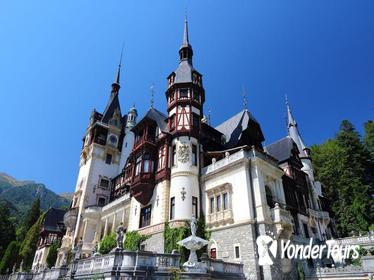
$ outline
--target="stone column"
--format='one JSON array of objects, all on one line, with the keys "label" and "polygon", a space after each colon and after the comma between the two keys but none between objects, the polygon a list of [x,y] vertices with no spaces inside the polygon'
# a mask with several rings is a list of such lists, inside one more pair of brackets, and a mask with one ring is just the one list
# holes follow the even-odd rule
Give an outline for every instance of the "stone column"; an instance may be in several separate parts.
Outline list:
[{"label": "stone column", "polygon": [[113,216],[112,233],[113,232],[115,232],[116,228],[115,224],[116,222],[116,215],[117,217],[116,213],[116,211]]},{"label": "stone column", "polygon": [[104,236],[106,236],[108,231],[108,218],[105,218],[104,234]]}]

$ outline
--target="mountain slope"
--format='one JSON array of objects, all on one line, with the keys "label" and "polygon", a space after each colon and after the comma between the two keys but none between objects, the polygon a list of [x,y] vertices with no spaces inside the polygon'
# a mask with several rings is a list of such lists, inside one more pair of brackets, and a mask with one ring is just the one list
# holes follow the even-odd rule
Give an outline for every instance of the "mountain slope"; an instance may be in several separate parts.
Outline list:
[{"label": "mountain slope", "polygon": [[67,208],[70,204],[70,200],[64,197],[58,195],[47,188],[43,184],[37,183],[30,181],[19,181],[4,173],[0,173],[0,201],[5,202],[8,207],[11,211],[12,215],[18,220],[23,216],[30,207],[33,201],[38,197],[40,197],[41,203],[41,209],[44,211],[50,207],[61,208]]}]

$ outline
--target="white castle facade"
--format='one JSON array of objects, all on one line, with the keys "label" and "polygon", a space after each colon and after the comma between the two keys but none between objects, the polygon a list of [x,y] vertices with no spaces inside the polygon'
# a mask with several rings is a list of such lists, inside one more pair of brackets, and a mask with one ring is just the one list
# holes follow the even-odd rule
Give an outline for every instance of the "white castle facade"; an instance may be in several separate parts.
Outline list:
[{"label": "white castle facade", "polygon": [[[66,233],[58,253],[56,267],[66,264],[67,256],[78,242],[83,241],[82,251],[85,257],[90,257],[96,245],[103,237],[112,232],[122,223],[126,230],[150,236],[141,246],[141,250],[164,253],[164,232],[166,222],[171,228],[182,226],[193,217],[205,219],[206,225],[211,234],[207,251],[209,257],[226,261],[243,263],[245,275],[250,279],[276,279],[290,272],[290,263],[279,260],[272,266],[259,266],[256,238],[270,232],[277,239],[293,239],[298,242],[309,242],[310,237],[323,241],[331,236],[331,225],[320,184],[313,179],[313,168],[308,149],[303,143],[292,115],[288,106],[288,136],[266,147],[261,146],[264,139],[260,125],[248,110],[243,110],[217,127],[212,127],[204,116],[205,93],[201,75],[192,65],[193,51],[188,39],[188,27],[186,20],[182,45],[179,51],[180,59],[177,69],[168,76],[166,93],[167,103],[166,115],[152,107],[141,119],[134,107],[123,116],[118,98],[120,87],[120,66],[112,89],[110,99],[103,113],[93,111],[83,140],[77,182],[71,207],[65,216]],[[312,262],[302,263],[305,269],[315,266]]]}]

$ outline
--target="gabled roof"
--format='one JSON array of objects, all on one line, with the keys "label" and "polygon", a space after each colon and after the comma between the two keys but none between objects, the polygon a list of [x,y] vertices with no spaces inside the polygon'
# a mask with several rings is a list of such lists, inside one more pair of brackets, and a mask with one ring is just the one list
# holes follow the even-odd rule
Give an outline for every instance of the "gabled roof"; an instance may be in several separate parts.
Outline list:
[{"label": "gabled roof", "polygon": [[265,147],[265,151],[270,155],[275,158],[280,162],[286,161],[287,160],[292,157],[292,153],[293,149],[296,149],[298,154],[297,144],[296,146],[296,144],[289,135],[273,143],[268,145]]},{"label": "gabled roof", "polygon": [[225,135],[227,146],[232,147],[239,143],[243,136],[243,132],[250,128],[250,122],[255,123],[257,127],[252,129],[257,129],[258,135],[254,136],[258,138],[257,140],[263,141],[264,139],[260,126],[258,122],[248,110],[244,109],[237,114],[232,117],[216,127],[216,129]]},{"label": "gabled roof", "polygon": [[64,216],[64,215],[66,212],[66,210],[53,208],[51,208],[46,212],[43,224],[43,227],[45,231],[57,232],[61,232],[61,230],[59,226],[59,224],[63,224]]},{"label": "gabled roof", "polygon": [[146,119],[150,119],[156,122],[158,127],[160,128],[162,132],[168,132],[168,126],[167,119],[168,117],[163,113],[154,108],[150,108],[148,111],[134,127],[133,129],[134,129],[141,123]]}]

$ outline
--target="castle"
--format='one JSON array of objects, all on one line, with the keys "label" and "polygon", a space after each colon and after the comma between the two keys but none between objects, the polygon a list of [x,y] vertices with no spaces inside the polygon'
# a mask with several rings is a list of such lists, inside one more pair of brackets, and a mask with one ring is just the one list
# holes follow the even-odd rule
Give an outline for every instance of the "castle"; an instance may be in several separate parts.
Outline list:
[{"label": "castle", "polygon": [[[303,142],[288,104],[288,136],[265,147],[261,144],[265,139],[259,123],[246,108],[216,127],[211,126],[204,114],[205,93],[202,75],[193,67],[193,49],[189,41],[188,24],[185,20],[183,39],[179,52],[179,63],[176,70],[167,76],[166,98],[167,102],[166,114],[152,107],[139,120],[136,108],[130,108],[127,114],[123,114],[119,101],[120,81],[120,64],[106,109],[101,113],[94,110],[91,114],[88,126],[83,139],[77,182],[70,210],[65,215],[66,233],[62,239],[55,267],[66,265],[67,256],[78,242],[83,242],[82,251],[85,258],[91,256],[97,243],[105,236],[116,229],[122,223],[127,230],[150,236],[141,246],[140,250],[164,253],[164,232],[166,222],[171,228],[182,226],[193,217],[203,218],[211,234],[207,251],[210,258],[243,263],[246,276],[251,279],[278,279],[279,275],[290,273],[290,264],[276,259],[274,266],[259,266],[256,237],[271,233],[277,239],[292,239],[296,242],[308,243],[310,237],[322,241],[331,237],[333,229],[321,184],[314,179],[310,151]],[[316,264],[312,260],[302,264],[306,270]]]}]

